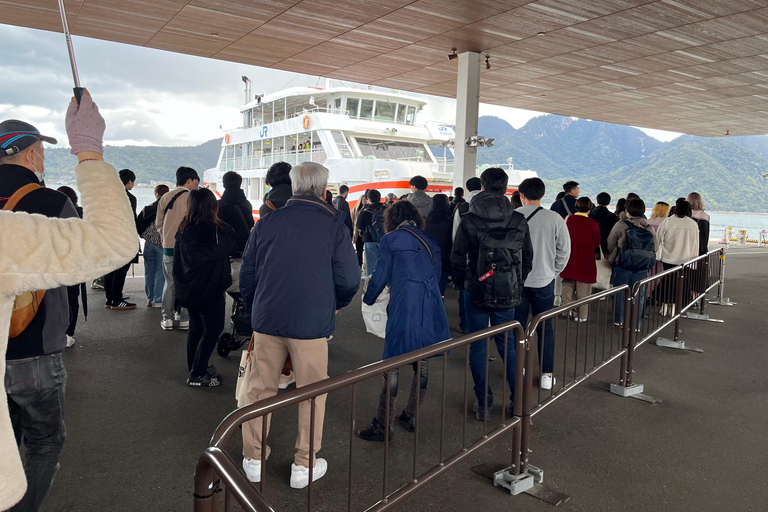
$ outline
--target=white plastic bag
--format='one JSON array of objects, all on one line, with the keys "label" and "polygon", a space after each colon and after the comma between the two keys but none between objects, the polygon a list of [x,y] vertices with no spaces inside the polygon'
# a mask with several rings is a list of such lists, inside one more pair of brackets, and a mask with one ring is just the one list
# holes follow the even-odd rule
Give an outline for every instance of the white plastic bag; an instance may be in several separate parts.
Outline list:
[{"label": "white plastic bag", "polygon": [[387,308],[390,298],[389,287],[386,287],[378,297],[373,305],[369,306],[362,302],[362,314],[366,327],[367,332],[371,333],[381,338],[385,338],[386,333],[387,313]]}]

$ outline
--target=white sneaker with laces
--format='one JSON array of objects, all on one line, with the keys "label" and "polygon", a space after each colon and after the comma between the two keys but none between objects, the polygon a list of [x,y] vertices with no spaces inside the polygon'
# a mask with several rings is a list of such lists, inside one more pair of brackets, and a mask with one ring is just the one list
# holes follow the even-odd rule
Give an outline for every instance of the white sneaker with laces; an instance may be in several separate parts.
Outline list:
[{"label": "white sneaker with laces", "polygon": [[171,319],[163,319],[161,322],[161,328],[164,330],[173,330],[173,320]]},{"label": "white sneaker with laces", "polygon": [[540,383],[540,388],[543,390],[551,390],[553,386],[556,382],[556,379],[551,375],[545,374],[541,376]]},{"label": "white sneaker with laces", "polygon": [[181,316],[179,312],[174,312],[174,316],[173,320],[178,321],[182,320],[181,319]]},{"label": "white sneaker with laces", "polygon": [[289,375],[281,374],[279,378],[279,386],[278,384],[279,389],[285,389],[291,384],[295,383],[295,373],[291,370]]},{"label": "white sneaker with laces", "polygon": [[180,321],[179,324],[179,330],[189,330],[189,321]]},{"label": "white sneaker with laces", "polygon": [[259,460],[244,458],[242,464],[243,469],[249,481],[256,483],[260,482],[261,478],[261,461]]},{"label": "white sneaker with laces", "polygon": [[[291,465],[291,470],[290,487],[296,489],[301,489],[307,487],[309,483],[309,469],[302,466],[298,466],[295,463]],[[326,474],[328,466],[327,461],[322,458],[317,458],[315,466],[313,470],[313,482],[321,478]]]},{"label": "white sneaker with laces", "polygon": [[66,335],[66,347],[69,348],[75,345],[76,341],[75,338],[69,335]]}]

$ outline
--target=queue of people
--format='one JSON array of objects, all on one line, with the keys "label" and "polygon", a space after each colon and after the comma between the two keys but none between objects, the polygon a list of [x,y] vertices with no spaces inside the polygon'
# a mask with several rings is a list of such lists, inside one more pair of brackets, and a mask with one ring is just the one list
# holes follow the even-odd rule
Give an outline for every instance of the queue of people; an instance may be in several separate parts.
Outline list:
[{"label": "queue of people", "polygon": [[[196,170],[182,166],[176,170],[176,188],[155,187],[155,201],[136,215],[136,201],[130,192],[137,178],[131,170],[116,171],[102,160],[104,123],[89,95],[79,105],[73,101],[67,114],[67,132],[79,163],[75,171],[88,209],[84,219],[73,190],[57,192],[39,186],[44,172],[44,142],[57,142],[18,120],[1,123],[0,206],[11,206],[0,217],[3,228],[22,239],[47,230],[67,233],[67,240],[78,240],[79,253],[56,251],[61,237],[28,240],[39,262],[18,254],[4,254],[0,261],[1,285],[7,298],[26,292],[38,293],[47,310],[62,313],[36,316],[13,337],[0,336],[0,346],[6,343],[7,407],[0,407],[0,441],[9,454],[15,439],[24,439],[27,449],[26,482],[18,456],[0,459],[0,474],[17,484],[0,492],[0,510],[22,501],[24,510],[38,510],[50,487],[65,438],[63,407],[66,376],[60,352],[74,340],[79,284],[105,274],[106,309],[121,311],[137,308],[122,295],[125,276],[138,251],[137,235],[144,239],[146,306],[161,309],[161,329],[187,331],[187,386],[200,388],[220,386],[223,378],[209,361],[226,321],[225,291],[242,300],[254,333],[249,350],[255,368],[245,388],[246,403],[267,399],[294,381],[299,388],[328,378],[328,340],[334,335],[337,311],[351,304],[363,282],[362,302],[371,306],[387,287],[390,295],[382,359],[392,358],[451,338],[444,301],[449,279],[459,291],[459,319],[454,329],[464,334],[515,320],[526,326],[529,317],[554,308],[558,295],[566,305],[590,295],[597,280],[597,262],[605,258],[612,266],[612,285],[633,284],[649,275],[705,253],[710,221],[699,193],[677,200],[672,210],[667,203],[656,203],[650,220],[645,219],[646,204],[634,193],[622,199],[614,212],[610,212],[611,195],[599,193],[596,207],[573,180],[564,183],[562,195],[548,209],[541,205],[546,189],[541,178],[526,178],[511,201],[507,196],[508,175],[502,168],[490,168],[456,189],[451,200],[444,194],[427,195],[427,179],[417,175],[410,180],[411,193],[398,199],[371,188],[350,210],[346,185],[335,198],[328,188],[329,169],[315,163],[275,163],[265,177],[269,187],[256,224],[238,173],[226,173],[222,198],[200,185]],[[383,375],[376,414],[369,425],[355,433],[363,440],[377,442],[393,438],[395,415],[406,432],[415,431],[415,410],[426,400],[429,360],[416,363],[407,403],[397,415],[398,370]],[[292,489],[307,487],[311,468],[314,481],[327,474],[328,461],[317,456],[322,447],[326,396],[299,405],[297,441],[289,482]],[[476,396],[472,408],[477,420],[486,421],[493,415],[494,394],[486,375],[491,357],[484,340],[471,343],[468,358]],[[243,468],[250,482],[260,482],[262,453],[267,458],[270,418],[243,424]],[[551,320],[539,326],[540,388],[552,390],[555,338]],[[511,413],[515,393],[516,352],[514,340],[499,334],[493,343],[506,368],[510,402],[501,405]],[[35,365],[44,363],[54,369],[51,379],[33,394],[18,388]],[[662,314],[673,314],[674,288],[661,292]],[[42,429],[53,444],[43,449],[30,432]],[[570,312],[574,322],[588,322],[588,307]],[[614,322],[625,323],[624,303],[614,304]],[[0,330],[11,333],[16,317],[0,317]],[[16,135],[11,146],[5,134]]]}]

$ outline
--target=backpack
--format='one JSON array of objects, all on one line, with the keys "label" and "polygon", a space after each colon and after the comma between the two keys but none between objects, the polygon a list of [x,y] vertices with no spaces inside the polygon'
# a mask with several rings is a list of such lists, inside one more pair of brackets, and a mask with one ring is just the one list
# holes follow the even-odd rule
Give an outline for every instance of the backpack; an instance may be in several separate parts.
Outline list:
[{"label": "backpack", "polygon": [[478,230],[478,255],[476,271],[476,278],[470,290],[473,302],[477,307],[487,311],[504,311],[514,308],[522,302],[521,291],[523,282],[522,277],[521,254],[524,242],[524,232],[519,228],[524,216],[515,214],[507,225],[490,228],[485,223],[481,223],[475,220],[475,214],[467,216]]},{"label": "backpack", "polygon": [[619,266],[625,269],[633,271],[640,271],[652,268],[656,262],[654,240],[654,235],[650,230],[644,229],[636,226],[629,221],[624,221],[628,227],[626,233],[626,246],[621,252]]},{"label": "backpack", "polygon": [[[9,338],[14,338],[20,335],[27,328],[34,318],[38,311],[42,302],[46,290],[25,292],[15,297],[13,306],[9,332]],[[15,206],[29,193],[41,187],[33,182],[18,189],[9,199],[3,208],[6,211],[14,211]]]},{"label": "backpack", "polygon": [[371,223],[368,227],[368,233],[372,240],[372,242],[379,242],[385,233],[384,222],[384,208],[378,208],[380,209],[370,210],[371,216]]}]

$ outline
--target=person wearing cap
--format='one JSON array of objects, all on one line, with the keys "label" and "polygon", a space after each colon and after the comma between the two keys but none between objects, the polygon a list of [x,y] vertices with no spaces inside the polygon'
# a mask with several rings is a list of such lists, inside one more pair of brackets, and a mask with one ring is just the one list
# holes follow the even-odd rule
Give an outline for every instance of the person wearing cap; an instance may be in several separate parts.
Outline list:
[{"label": "person wearing cap", "polygon": [[[64,421],[64,395],[67,376],[62,359],[69,319],[66,287],[106,274],[128,262],[136,252],[136,229],[127,196],[114,167],[104,162],[102,140],[106,124],[86,91],[79,106],[73,99],[66,114],[66,126],[70,145],[79,162],[75,171],[85,213],[82,220],[67,196],[52,189],[34,187],[43,181],[45,169],[44,142],[56,144],[56,139],[41,134],[33,125],[17,120],[0,122],[0,207],[4,207],[20,188],[30,184],[32,190],[22,197],[11,211],[0,211],[0,232],[7,243],[0,243],[0,351],[7,355],[0,368],[7,400],[0,402],[0,490],[0,510],[39,510],[58,469],[66,432]],[[23,292],[45,290],[39,309],[28,326],[16,337],[8,339],[14,299]],[[25,462],[23,466],[16,446],[17,440],[25,444]]]},{"label": "person wearing cap", "polygon": [[580,192],[579,185],[576,181],[567,181],[563,186],[564,196],[560,199],[557,200],[551,205],[550,210],[555,211],[560,214],[562,218],[575,214],[576,210],[575,204]]}]

